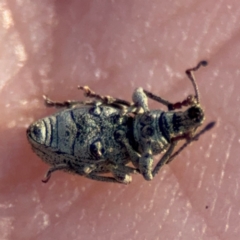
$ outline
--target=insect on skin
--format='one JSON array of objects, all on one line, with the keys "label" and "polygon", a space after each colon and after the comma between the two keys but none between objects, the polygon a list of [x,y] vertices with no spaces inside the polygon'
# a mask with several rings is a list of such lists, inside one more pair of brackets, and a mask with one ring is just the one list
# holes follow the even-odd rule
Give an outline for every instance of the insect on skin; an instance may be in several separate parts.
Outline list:
[{"label": "insect on skin", "polygon": [[[194,135],[198,127],[201,126],[205,118],[203,109],[200,104],[199,93],[193,73],[201,67],[207,65],[207,61],[201,61],[196,67],[186,70],[186,74],[191,81],[196,95],[189,95],[183,102],[172,103],[141,88],[137,88],[134,92],[132,98],[134,102],[130,102],[108,96],[102,96],[95,93],[86,86],[78,88],[84,91],[85,96],[92,100],[86,101],[75,101],[55,102],[44,96],[46,106],[51,107],[63,108],[63,110],[35,122],[28,127],[27,132],[27,136],[34,152],[47,163],[51,166],[42,182],[48,182],[53,171],[62,170],[80,175],[94,180],[127,184],[131,182],[133,173],[139,173],[143,176],[145,180],[152,180],[162,166],[170,162],[186,147],[193,141],[198,140],[199,136],[213,127],[215,123],[211,122],[200,132]],[[169,110],[149,110],[148,105],[148,98],[156,101],[166,106]],[[153,156],[160,153],[164,154],[154,167]],[[187,141],[174,153],[175,146],[181,140]],[[182,108],[186,109],[182,111],[175,111]]]}]

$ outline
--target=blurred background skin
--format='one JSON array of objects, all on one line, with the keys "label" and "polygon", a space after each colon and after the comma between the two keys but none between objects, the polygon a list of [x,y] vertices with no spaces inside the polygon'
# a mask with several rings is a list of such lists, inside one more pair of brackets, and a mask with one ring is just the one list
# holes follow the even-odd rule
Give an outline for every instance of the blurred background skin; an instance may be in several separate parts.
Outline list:
[{"label": "blurred background skin", "polygon": [[[239,34],[240,6],[238,0],[216,1],[177,0],[173,1],[115,1],[106,0],[98,1],[84,0],[32,1],[0,0],[0,32],[1,36],[0,53],[0,105],[1,109],[0,126],[0,231],[1,239],[175,239],[239,239],[240,230],[239,225],[240,212],[239,193],[240,170],[239,163],[239,77],[240,53]],[[41,180],[48,168],[32,151],[26,139],[25,130],[30,123],[55,111],[44,106],[42,97],[43,93],[55,100],[84,99],[81,91],[77,90],[77,85],[87,85],[95,91],[104,95],[110,95],[129,100],[134,89],[140,86],[173,102],[181,100],[193,92],[192,87],[184,73],[186,69],[194,66],[202,59],[209,60],[209,65],[195,73],[201,96],[201,102],[206,114],[206,123],[213,120],[217,121],[217,125],[212,131],[205,134],[182,153],[169,166],[164,166],[158,175],[150,182],[145,181],[140,175],[133,176],[133,182],[128,186],[91,181],[82,177],[59,172],[54,173],[48,184],[43,184]],[[164,108],[159,104],[150,102],[151,108]]]}]

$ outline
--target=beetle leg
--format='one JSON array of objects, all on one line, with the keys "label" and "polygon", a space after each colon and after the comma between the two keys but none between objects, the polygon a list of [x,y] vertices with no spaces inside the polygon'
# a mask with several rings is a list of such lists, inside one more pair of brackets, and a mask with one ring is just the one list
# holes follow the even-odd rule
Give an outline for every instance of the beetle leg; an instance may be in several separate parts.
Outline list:
[{"label": "beetle leg", "polygon": [[[150,141],[146,141],[145,145],[144,143],[144,148],[143,153],[139,158],[138,156],[137,162],[135,159],[135,165],[137,165],[136,167],[138,168],[140,173],[141,173],[145,180],[152,180],[153,178],[152,172],[153,166],[153,158],[151,146],[151,142]],[[131,151],[133,151],[132,149]],[[129,147],[128,148],[129,150]]]},{"label": "beetle leg", "polygon": [[168,163],[168,161],[173,152],[174,149],[177,143],[177,141],[175,141],[172,143],[171,144],[166,153],[164,153],[164,154],[157,164],[152,172],[152,176],[154,177],[158,172],[160,169],[164,164]]},{"label": "beetle leg", "polygon": [[152,177],[153,162],[153,158],[151,146],[150,141],[147,141],[145,145],[144,146],[144,151],[139,160],[139,169],[145,180],[152,180],[153,176]]},{"label": "beetle leg", "polygon": [[113,176],[118,182],[122,183],[127,184],[131,183],[132,179],[132,178],[126,171],[118,169],[118,167],[116,166],[111,165],[113,166],[109,167],[109,171],[113,174]]},{"label": "beetle leg", "polygon": [[[125,184],[129,184],[132,180],[132,178],[130,175],[131,173],[135,173],[137,172],[135,168],[129,167],[124,165],[120,165],[112,164],[111,162],[107,163],[108,162],[103,162],[101,163],[95,164],[91,164],[85,163],[82,167],[75,169],[77,168],[74,168],[74,172],[80,175],[97,180],[104,181],[110,181],[114,180],[110,177],[102,176],[98,174],[112,173],[114,179],[118,181],[117,182]],[[71,171],[73,171],[72,168]]]},{"label": "beetle leg", "polygon": [[152,177],[153,156],[152,158],[151,142],[149,141],[147,141],[144,147],[144,153],[141,155],[136,151],[133,149],[125,135],[123,131],[120,130],[116,132],[117,140],[122,142],[127,150],[130,157],[131,161],[136,168],[138,169],[145,179],[146,180],[152,180],[153,176]]},{"label": "beetle leg", "polygon": [[103,103],[104,104],[119,108],[122,108],[131,106],[131,103],[125,100],[120,99],[111,97],[112,96],[104,96],[97,94],[93,91],[87,86],[80,86],[77,88],[83,90],[85,96],[91,98],[93,98]]},{"label": "beetle leg", "polygon": [[118,167],[117,165],[118,169],[123,171],[127,173],[134,173],[132,174],[138,173],[138,170],[135,168],[123,165],[118,165]]},{"label": "beetle leg", "polygon": [[144,154],[141,155],[133,149],[129,143],[127,138],[125,137],[121,139],[121,141],[125,146],[126,150],[127,150],[130,157],[132,163],[136,168],[136,172],[140,172],[146,180],[150,180],[153,178],[152,173],[152,168],[153,162],[152,153],[150,148],[147,148]]},{"label": "beetle leg", "polygon": [[145,180],[152,180],[153,177],[152,174],[153,159],[151,149],[148,149],[141,155],[132,148],[127,139],[123,139],[122,143],[123,142],[130,156],[131,161],[136,168],[137,168],[136,170],[138,173],[137,169],[139,169],[139,171],[143,176]]},{"label": "beetle leg", "polygon": [[70,170],[69,166],[66,164],[60,164],[56,165],[50,168],[49,169],[45,175],[44,179],[42,179],[42,182],[47,183],[51,177],[51,174],[56,171],[61,170]]},{"label": "beetle leg", "polygon": [[[87,178],[99,181],[110,182],[116,183],[129,184],[132,180],[131,176],[123,171],[117,170],[114,171],[111,169],[112,174],[113,172],[114,177],[110,177],[102,176],[97,175],[97,173],[94,173],[94,170],[89,173],[85,172],[85,174],[82,173],[87,169],[82,169],[84,170],[82,171],[77,171],[79,172],[74,171],[74,172],[86,177]],[[60,164],[50,168],[47,172],[44,178],[43,180],[42,178],[42,182],[47,183],[51,177],[51,174],[56,171],[60,170],[64,170],[71,171],[72,169],[66,164]],[[125,172],[129,172],[129,168],[128,170]]]},{"label": "beetle leg", "polygon": [[132,97],[134,104],[130,107],[128,112],[136,113],[136,114],[140,113],[147,112],[149,111],[148,104],[148,100],[147,96],[144,92],[142,88],[136,88],[134,92],[132,96]]},{"label": "beetle leg", "polygon": [[108,164],[107,168],[109,169],[109,170],[113,175],[116,180],[122,183],[127,184],[131,183],[132,179],[133,178],[129,175],[132,173],[137,173],[136,169],[134,168],[123,165]]},{"label": "beetle leg", "polygon": [[[75,173],[81,175],[87,175],[89,174],[97,168],[98,167],[94,164],[89,164],[85,163],[80,167],[76,168],[72,168],[69,164],[59,164],[49,168],[49,169],[45,175],[44,180],[43,178],[42,182],[47,183],[51,177],[52,173],[59,170],[63,170]],[[76,170],[77,168],[77,172]]]},{"label": "beetle leg", "polygon": [[125,184],[127,183],[117,181],[116,179],[112,177],[102,176],[97,175],[97,174],[92,173],[85,176],[85,177],[93,180],[105,182],[120,183]]},{"label": "beetle leg", "polygon": [[96,102],[94,101],[79,101],[69,100],[61,102],[54,101],[49,98],[45,95],[43,95],[44,102],[47,107],[64,108],[72,108],[78,105],[96,105]]},{"label": "beetle leg", "polygon": [[138,165],[139,159],[142,156],[137,152],[135,151],[129,143],[129,142],[126,136],[124,131],[123,130],[119,130],[114,133],[115,137],[115,140],[122,143],[125,147],[128,153],[130,158],[133,165],[138,169],[139,163]]}]

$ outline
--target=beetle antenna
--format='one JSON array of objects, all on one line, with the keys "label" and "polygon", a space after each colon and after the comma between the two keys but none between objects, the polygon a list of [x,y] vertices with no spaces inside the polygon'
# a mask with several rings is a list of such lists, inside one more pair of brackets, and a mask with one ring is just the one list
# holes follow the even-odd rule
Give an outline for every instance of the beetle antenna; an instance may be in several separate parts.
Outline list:
[{"label": "beetle antenna", "polygon": [[191,81],[193,85],[193,87],[195,91],[195,97],[197,101],[198,104],[200,101],[198,86],[197,86],[195,78],[193,72],[198,70],[201,66],[207,66],[208,62],[206,61],[200,61],[196,67],[192,68],[186,70],[186,73],[188,77]]}]

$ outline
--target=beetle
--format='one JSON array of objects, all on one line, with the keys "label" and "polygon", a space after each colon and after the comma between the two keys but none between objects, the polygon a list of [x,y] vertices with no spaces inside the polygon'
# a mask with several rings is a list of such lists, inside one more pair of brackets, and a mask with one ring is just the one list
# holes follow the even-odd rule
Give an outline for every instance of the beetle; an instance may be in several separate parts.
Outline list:
[{"label": "beetle", "polygon": [[[129,102],[124,100],[107,96],[102,96],[95,93],[87,86],[79,87],[90,100],[86,101],[73,101],[57,102],[53,101],[47,97],[43,95],[46,106],[51,107],[63,108],[63,110],[35,122],[30,125],[27,130],[27,138],[31,145],[34,152],[48,164],[52,167],[47,171],[45,178],[41,181],[47,182],[54,171],[61,170],[81,175],[94,180],[127,184],[131,182],[133,173],[139,173],[143,176],[145,180],[152,180],[162,166],[168,163],[191,142],[198,139],[199,136],[213,127],[214,122],[210,123],[200,132],[194,136],[198,127],[202,125],[205,119],[204,112],[200,103],[198,88],[193,73],[201,67],[207,65],[207,61],[201,61],[193,68],[186,70],[186,74],[192,83],[196,95],[189,96],[181,102],[172,103],[161,98],[148,91],[138,87],[134,92],[132,98],[133,102]],[[148,105],[148,98],[156,101],[166,106],[169,110],[149,110]],[[185,138],[186,142],[179,150],[173,153],[177,143]],[[153,156],[162,152],[164,154],[154,167]],[[185,107],[185,111],[175,111]]]}]

